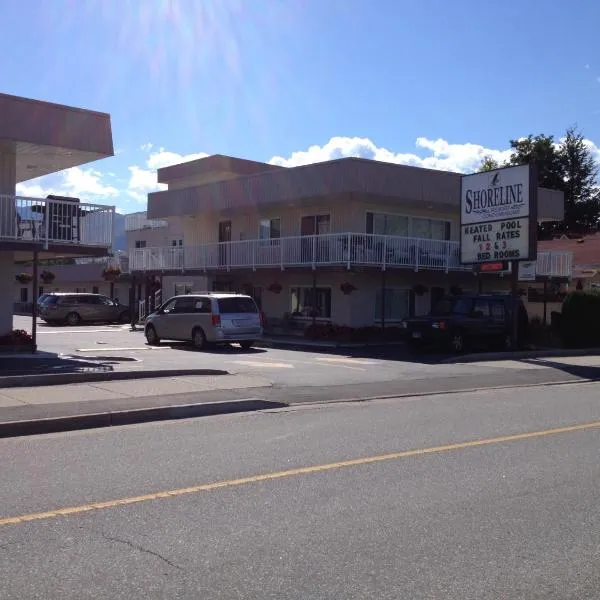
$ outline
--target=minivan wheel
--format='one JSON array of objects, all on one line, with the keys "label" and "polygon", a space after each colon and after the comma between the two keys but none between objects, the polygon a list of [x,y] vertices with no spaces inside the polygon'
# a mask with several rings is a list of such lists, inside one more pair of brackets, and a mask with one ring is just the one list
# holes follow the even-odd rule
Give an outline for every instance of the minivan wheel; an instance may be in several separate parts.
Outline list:
[{"label": "minivan wheel", "polygon": [[146,328],[145,332],[145,336],[147,341],[149,345],[158,345],[160,344],[160,340],[156,332],[154,326],[150,325]]},{"label": "minivan wheel", "polygon": [[68,313],[65,320],[67,324],[71,326],[75,326],[79,324],[81,320],[81,318],[79,314],[75,312],[70,312],[72,313]]},{"label": "minivan wheel", "polygon": [[205,348],[207,340],[204,331],[200,328],[195,328],[192,333],[192,341],[194,348],[200,350]]},{"label": "minivan wheel", "polygon": [[243,350],[247,350],[251,349],[254,344],[254,340],[248,340],[240,342],[240,346]]},{"label": "minivan wheel", "polygon": [[454,353],[461,353],[464,349],[465,345],[464,334],[460,331],[456,331],[451,334],[450,342],[451,348]]}]

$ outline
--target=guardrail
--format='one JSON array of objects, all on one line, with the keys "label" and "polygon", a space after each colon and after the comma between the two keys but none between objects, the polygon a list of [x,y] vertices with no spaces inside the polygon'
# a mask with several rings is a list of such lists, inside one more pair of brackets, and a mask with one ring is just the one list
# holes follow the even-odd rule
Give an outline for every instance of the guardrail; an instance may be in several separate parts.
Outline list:
[{"label": "guardrail", "polygon": [[196,246],[130,249],[130,271],[177,270],[199,269],[203,270],[249,268],[336,265],[344,265],[348,268],[354,265],[375,266],[382,268],[395,267],[436,270],[470,270],[459,263],[459,242],[355,233],[341,233],[259,240],[249,240],[208,244]]},{"label": "guardrail", "polygon": [[46,244],[57,244],[108,247],[112,245],[113,233],[114,207],[88,203],[82,203],[75,199],[71,201],[64,200],[44,199],[5,195],[0,195],[0,240],[15,241],[27,243],[40,242]]}]

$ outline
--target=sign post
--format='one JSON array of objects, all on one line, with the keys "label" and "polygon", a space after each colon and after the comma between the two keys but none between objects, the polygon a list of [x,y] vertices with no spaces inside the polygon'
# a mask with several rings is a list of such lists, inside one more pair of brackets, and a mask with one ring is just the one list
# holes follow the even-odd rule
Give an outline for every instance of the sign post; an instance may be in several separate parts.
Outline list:
[{"label": "sign post", "polygon": [[537,255],[537,171],[533,165],[527,164],[468,175],[461,177],[460,263],[464,265],[471,265],[481,270],[485,264],[511,261],[512,327],[512,343],[515,348],[518,343],[518,321],[519,317],[518,288],[519,263],[523,261],[536,261]]}]

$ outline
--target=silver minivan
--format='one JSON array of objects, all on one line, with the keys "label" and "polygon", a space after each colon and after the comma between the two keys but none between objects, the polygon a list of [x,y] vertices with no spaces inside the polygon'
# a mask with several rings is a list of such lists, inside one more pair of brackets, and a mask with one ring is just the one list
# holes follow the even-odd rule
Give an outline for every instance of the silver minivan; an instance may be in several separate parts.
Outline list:
[{"label": "silver minivan", "polygon": [[230,293],[194,293],[172,297],[166,301],[153,313],[148,316],[145,323],[145,335],[149,345],[157,345],[162,340],[191,341],[196,348],[203,349],[209,344],[230,343],[239,343],[243,349],[249,349],[263,335],[263,316],[252,297],[246,295]]}]

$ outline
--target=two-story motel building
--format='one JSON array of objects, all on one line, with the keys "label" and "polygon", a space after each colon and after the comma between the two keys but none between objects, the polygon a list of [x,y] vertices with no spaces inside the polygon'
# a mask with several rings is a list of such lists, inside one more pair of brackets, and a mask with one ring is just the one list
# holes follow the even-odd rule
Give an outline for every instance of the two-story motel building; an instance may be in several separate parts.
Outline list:
[{"label": "two-story motel building", "polygon": [[[177,224],[183,235],[183,242],[129,249],[131,272],[141,287],[160,277],[164,298],[186,290],[230,290],[253,294],[270,321],[289,318],[299,321],[317,319],[356,327],[397,321],[410,314],[425,314],[436,300],[454,287],[477,292],[481,279],[459,263],[459,216],[460,174],[354,158],[350,158],[290,168],[218,155],[159,169],[158,182],[167,184],[168,189],[148,195],[147,219]],[[538,262],[538,275],[569,276],[570,263],[568,255],[540,254]],[[563,195],[540,189],[539,220],[562,220]],[[508,283],[498,278],[485,280],[490,289],[504,289]]]}]

